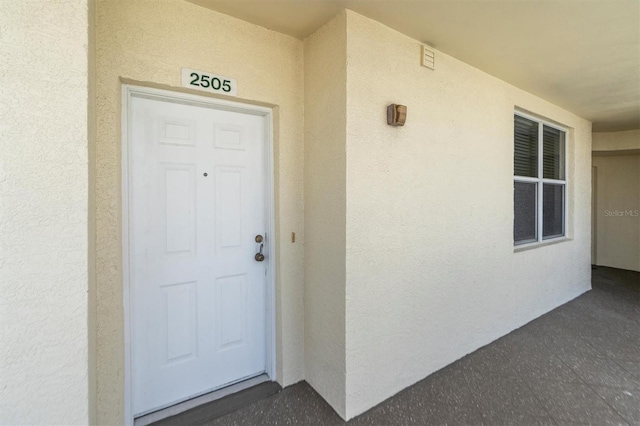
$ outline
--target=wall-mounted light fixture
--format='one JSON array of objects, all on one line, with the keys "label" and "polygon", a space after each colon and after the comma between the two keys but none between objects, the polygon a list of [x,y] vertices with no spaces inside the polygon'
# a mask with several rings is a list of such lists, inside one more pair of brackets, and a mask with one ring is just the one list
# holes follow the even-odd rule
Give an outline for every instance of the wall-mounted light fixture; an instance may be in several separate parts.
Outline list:
[{"label": "wall-mounted light fixture", "polygon": [[407,107],[403,105],[392,104],[387,107],[387,124],[394,126],[402,126],[405,124],[407,112]]}]

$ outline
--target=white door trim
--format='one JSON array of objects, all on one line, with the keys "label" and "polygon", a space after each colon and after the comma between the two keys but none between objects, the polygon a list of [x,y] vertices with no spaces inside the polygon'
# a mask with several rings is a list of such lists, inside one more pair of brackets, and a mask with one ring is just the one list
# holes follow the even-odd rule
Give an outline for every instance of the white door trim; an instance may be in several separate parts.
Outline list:
[{"label": "white door trim", "polygon": [[254,115],[263,117],[265,133],[265,174],[266,199],[265,213],[267,233],[266,244],[267,252],[266,305],[266,373],[273,382],[276,374],[275,285],[275,233],[273,135],[273,113],[271,108],[208,97],[126,84],[122,84],[122,114],[121,119],[122,143],[121,147],[122,191],[122,263],[125,350],[124,369],[124,421],[126,426],[133,426],[134,421],[133,406],[130,324],[131,320],[130,291],[129,232],[129,182],[130,134],[129,119],[131,97],[135,96],[173,102],[185,103],[190,105]]}]

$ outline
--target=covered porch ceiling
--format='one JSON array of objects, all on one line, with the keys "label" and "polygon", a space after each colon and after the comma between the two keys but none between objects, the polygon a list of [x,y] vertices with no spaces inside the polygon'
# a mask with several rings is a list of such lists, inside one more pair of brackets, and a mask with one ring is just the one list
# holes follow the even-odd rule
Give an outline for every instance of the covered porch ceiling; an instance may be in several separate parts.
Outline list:
[{"label": "covered porch ceiling", "polygon": [[593,130],[601,132],[640,129],[640,0],[309,0],[187,0],[204,7],[280,32],[302,39],[309,35],[344,8],[348,8],[457,58],[505,81],[545,99],[593,122]]}]

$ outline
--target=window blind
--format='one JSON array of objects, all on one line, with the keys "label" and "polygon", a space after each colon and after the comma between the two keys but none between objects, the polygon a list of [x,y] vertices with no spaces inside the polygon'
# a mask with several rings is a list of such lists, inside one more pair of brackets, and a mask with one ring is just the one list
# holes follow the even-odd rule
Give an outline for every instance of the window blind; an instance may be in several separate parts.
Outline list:
[{"label": "window blind", "polygon": [[518,176],[533,177],[537,177],[538,157],[538,123],[519,116],[514,116],[514,175]]},{"label": "window blind", "polygon": [[564,159],[562,153],[564,153],[564,132],[544,125],[543,132],[543,177],[549,179],[564,179]]}]

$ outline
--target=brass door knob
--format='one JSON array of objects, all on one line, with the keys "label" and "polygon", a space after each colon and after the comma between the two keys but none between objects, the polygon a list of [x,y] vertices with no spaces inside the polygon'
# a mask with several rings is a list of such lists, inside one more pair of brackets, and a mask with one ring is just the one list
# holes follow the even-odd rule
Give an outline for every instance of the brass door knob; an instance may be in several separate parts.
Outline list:
[{"label": "brass door knob", "polygon": [[257,235],[256,238],[256,242],[261,244],[260,245],[259,252],[255,254],[254,258],[255,258],[256,261],[260,262],[264,261],[265,257],[262,252],[263,250],[264,244],[262,243],[263,239],[264,238],[260,235]]}]

